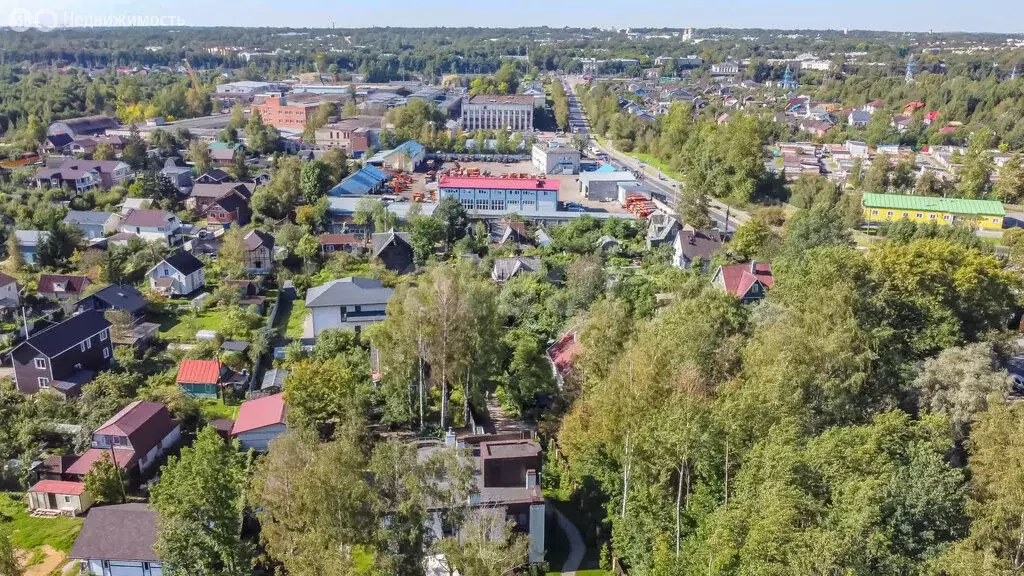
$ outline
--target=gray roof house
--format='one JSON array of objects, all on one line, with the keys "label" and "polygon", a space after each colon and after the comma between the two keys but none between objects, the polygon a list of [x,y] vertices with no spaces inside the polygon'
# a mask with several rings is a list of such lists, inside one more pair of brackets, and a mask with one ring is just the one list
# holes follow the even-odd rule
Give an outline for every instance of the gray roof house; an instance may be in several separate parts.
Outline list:
[{"label": "gray roof house", "polygon": [[704,232],[687,225],[680,230],[673,240],[674,253],[672,262],[675,267],[682,269],[690,269],[705,270],[710,263],[713,256],[723,245],[722,236],[717,232]]},{"label": "gray roof house", "polygon": [[649,217],[648,229],[646,238],[647,244],[647,248],[649,249],[673,242],[676,234],[681,229],[681,225],[674,216],[656,212]]},{"label": "gray roof house", "polygon": [[384,287],[379,280],[363,278],[347,277],[310,288],[307,292],[305,305],[311,311],[312,323],[312,333],[307,336],[317,337],[326,329],[344,329],[355,330],[357,337],[363,327],[385,320],[387,304],[393,293],[393,289]]},{"label": "gray roof house", "polygon": [[115,213],[111,212],[79,211],[73,210],[67,214],[63,220],[64,223],[81,231],[85,239],[103,238],[116,232],[120,222],[120,216]]},{"label": "gray roof house", "polygon": [[90,510],[75,541],[69,557],[87,564],[87,574],[96,575],[110,574],[112,569],[116,569],[118,574],[160,574],[161,564],[153,548],[157,537],[157,513],[142,502],[95,507]]},{"label": "gray roof house", "polygon": [[518,257],[499,258],[495,259],[491,277],[496,282],[504,282],[510,280],[521,273],[527,273],[539,271],[541,267],[541,259],[538,257]]}]

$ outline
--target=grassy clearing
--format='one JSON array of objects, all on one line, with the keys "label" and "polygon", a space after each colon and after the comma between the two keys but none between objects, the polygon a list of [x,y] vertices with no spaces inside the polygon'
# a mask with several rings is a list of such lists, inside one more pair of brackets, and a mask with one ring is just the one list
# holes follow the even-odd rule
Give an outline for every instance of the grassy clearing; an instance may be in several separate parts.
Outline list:
[{"label": "grassy clearing", "polygon": [[225,404],[223,400],[219,399],[215,400],[209,399],[200,400],[201,406],[201,412],[203,416],[208,422],[217,419],[229,419],[234,420],[237,414],[238,406],[230,404]]},{"label": "grassy clearing", "polygon": [[215,308],[195,314],[191,312],[187,312],[180,315],[162,317],[160,323],[160,336],[167,340],[177,342],[194,342],[196,332],[200,330],[216,330],[223,324],[228,308]]},{"label": "grassy clearing", "polygon": [[303,301],[299,299],[294,299],[290,304],[290,310],[282,311],[281,316],[287,318],[285,333],[285,337],[292,339],[299,339],[303,337],[305,319],[309,313]]},{"label": "grassy clearing", "polygon": [[46,544],[59,551],[69,552],[84,520],[77,518],[62,517],[46,518],[35,518],[30,516],[22,493],[0,493],[0,522],[12,531],[12,543],[16,548],[31,551]]}]

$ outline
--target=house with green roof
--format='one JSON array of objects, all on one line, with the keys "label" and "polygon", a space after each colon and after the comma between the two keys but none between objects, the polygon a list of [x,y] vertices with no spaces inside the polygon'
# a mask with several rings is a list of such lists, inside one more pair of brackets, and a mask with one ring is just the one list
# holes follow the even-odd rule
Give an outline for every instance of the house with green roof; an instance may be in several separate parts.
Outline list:
[{"label": "house with green roof", "polygon": [[1002,229],[1005,209],[999,201],[890,194],[865,193],[862,197],[863,217],[866,222],[892,222],[907,220],[918,223],[934,223],[946,225],[960,225],[990,230]]}]

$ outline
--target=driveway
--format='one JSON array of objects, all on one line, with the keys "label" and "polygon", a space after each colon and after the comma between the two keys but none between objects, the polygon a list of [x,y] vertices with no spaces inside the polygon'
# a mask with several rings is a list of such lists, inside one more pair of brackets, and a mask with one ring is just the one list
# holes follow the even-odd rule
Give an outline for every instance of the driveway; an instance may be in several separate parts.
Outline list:
[{"label": "driveway", "polygon": [[582,535],[576,526],[555,506],[550,501],[546,501],[546,508],[552,511],[559,529],[565,534],[569,543],[570,549],[569,553],[561,569],[562,574],[574,576],[584,558],[586,552],[586,548]]}]

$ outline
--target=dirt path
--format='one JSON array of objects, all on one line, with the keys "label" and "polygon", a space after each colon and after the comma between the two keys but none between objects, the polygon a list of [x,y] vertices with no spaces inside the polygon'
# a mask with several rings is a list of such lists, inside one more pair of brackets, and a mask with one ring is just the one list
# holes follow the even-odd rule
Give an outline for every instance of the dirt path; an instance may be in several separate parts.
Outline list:
[{"label": "dirt path", "polygon": [[[48,545],[44,545],[40,548],[46,555],[45,559],[41,562],[25,568],[24,576],[47,576],[57,569],[64,565],[66,561],[66,554],[56,550]],[[23,562],[27,560],[32,554],[25,551],[18,551],[18,558]]]}]

